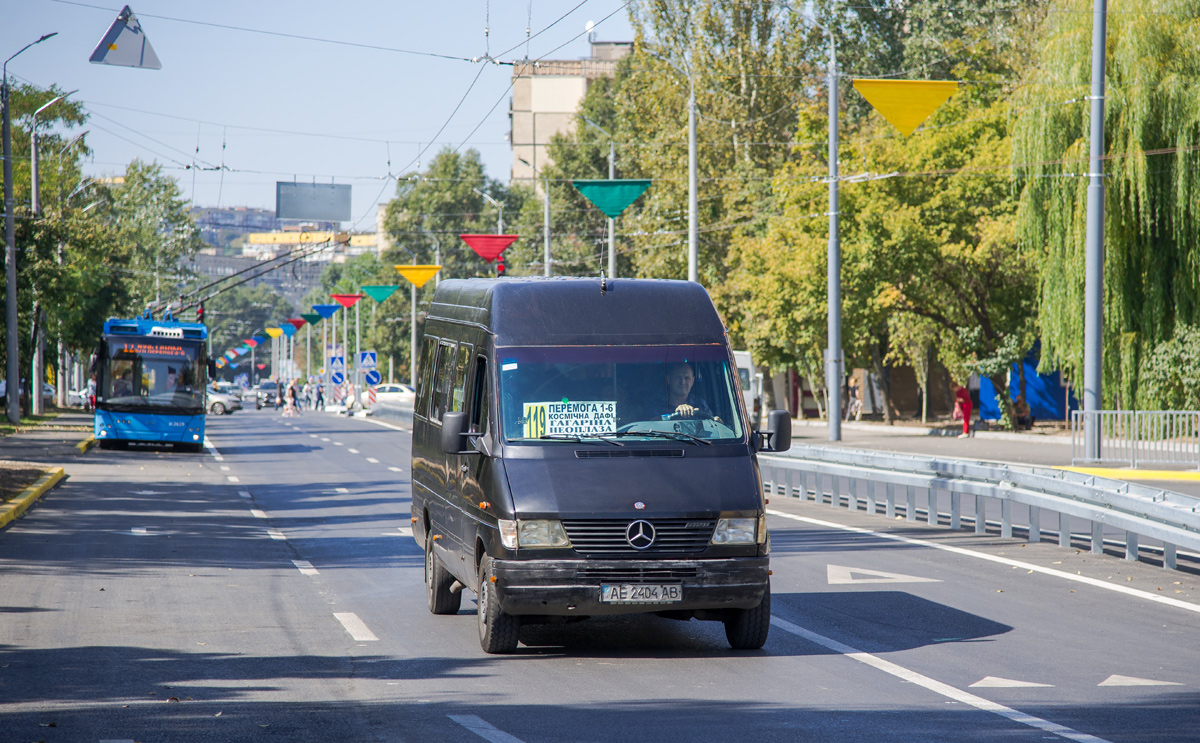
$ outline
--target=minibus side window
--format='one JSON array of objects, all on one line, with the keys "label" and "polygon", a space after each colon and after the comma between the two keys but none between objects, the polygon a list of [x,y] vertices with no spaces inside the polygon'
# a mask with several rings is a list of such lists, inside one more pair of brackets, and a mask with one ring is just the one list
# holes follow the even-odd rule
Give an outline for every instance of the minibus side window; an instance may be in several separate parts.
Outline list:
[{"label": "minibus side window", "polygon": [[478,356],[475,367],[475,377],[472,394],[471,423],[470,431],[475,432],[483,432],[487,430],[489,402],[487,384],[488,380],[487,369],[487,361],[485,357]]},{"label": "minibus side window", "polygon": [[411,380],[420,397],[416,402],[414,408],[415,415],[427,418],[432,395],[431,390],[432,375],[431,370],[435,362],[436,340],[428,336],[424,338],[419,358],[420,364],[417,374],[420,380],[418,385],[415,380]]},{"label": "minibus side window", "polygon": [[463,342],[458,348],[454,385],[449,410],[453,412],[460,412],[464,410],[464,403],[465,387],[468,376],[468,368],[470,360],[471,346]]},{"label": "minibus side window", "polygon": [[433,406],[431,412],[431,421],[440,422],[444,413],[448,411],[451,400],[451,391],[454,375],[455,348],[453,342],[442,342],[439,347],[436,374],[434,378],[434,393]]}]

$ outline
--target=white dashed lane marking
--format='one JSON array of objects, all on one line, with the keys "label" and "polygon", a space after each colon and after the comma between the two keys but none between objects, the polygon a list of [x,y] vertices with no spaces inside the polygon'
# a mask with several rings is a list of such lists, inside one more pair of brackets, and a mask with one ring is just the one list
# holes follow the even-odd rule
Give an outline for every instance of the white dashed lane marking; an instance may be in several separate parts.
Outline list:
[{"label": "white dashed lane marking", "polygon": [[269,528],[267,532],[272,539],[277,540],[286,540],[286,536],[282,532],[277,529],[273,528]]},{"label": "white dashed lane marking", "polygon": [[292,560],[293,563],[297,568],[301,574],[311,576],[318,575],[318,571],[312,566],[310,562],[302,560]]},{"label": "white dashed lane marking", "polygon": [[239,491],[239,496],[245,499],[250,499],[252,494],[248,491],[241,490],[243,491]]},{"label": "white dashed lane marking", "polygon": [[251,509],[250,511],[252,515],[256,518],[264,519],[268,518],[267,514],[263,511],[259,509]]},{"label": "white dashed lane marking", "polygon": [[230,483],[235,483],[240,482],[239,478],[237,476],[229,475],[228,474],[227,479]]},{"label": "white dashed lane marking", "polygon": [[388,469],[393,472],[403,472],[403,469],[398,467],[393,466],[389,466]]},{"label": "white dashed lane marking", "polygon": [[451,720],[491,743],[524,743],[520,739],[493,726],[475,715],[448,715]]},{"label": "white dashed lane marking", "polygon": [[148,535],[147,527],[131,527],[131,533],[135,535]]},{"label": "white dashed lane marking", "polygon": [[378,638],[354,612],[338,612],[333,615],[343,626],[355,641],[378,641]]},{"label": "white dashed lane marking", "polygon": [[346,450],[350,453],[355,454],[360,454],[359,450],[352,448]]},{"label": "white dashed lane marking", "polygon": [[365,459],[370,463],[377,464],[381,462],[377,459],[372,457],[369,457]]}]

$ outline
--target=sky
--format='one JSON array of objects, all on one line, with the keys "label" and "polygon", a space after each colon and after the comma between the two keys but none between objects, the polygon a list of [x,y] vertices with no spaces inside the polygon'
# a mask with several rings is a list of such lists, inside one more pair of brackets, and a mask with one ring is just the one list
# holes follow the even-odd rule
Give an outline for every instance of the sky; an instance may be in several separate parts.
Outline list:
[{"label": "sky", "polygon": [[530,58],[575,59],[590,55],[585,25],[593,20],[597,41],[632,41],[625,0],[470,0],[428,1],[346,0],[339,3],[283,0],[181,2],[166,0],[137,0],[130,6],[162,64],[160,71],[92,64],[88,58],[123,6],[107,0],[3,0],[0,60],[47,33],[58,33],[7,63],[13,81],[73,91],[90,116],[86,141],[92,152],[85,165],[85,175],[119,175],[133,158],[157,162],[179,182],[183,196],[198,206],[275,208],[275,181],[351,184],[353,221],[342,226],[373,232],[377,205],[395,195],[395,176],[424,167],[442,147],[479,150],[488,176],[507,183],[513,155],[507,140],[511,66],[476,60],[490,56],[504,62]]}]

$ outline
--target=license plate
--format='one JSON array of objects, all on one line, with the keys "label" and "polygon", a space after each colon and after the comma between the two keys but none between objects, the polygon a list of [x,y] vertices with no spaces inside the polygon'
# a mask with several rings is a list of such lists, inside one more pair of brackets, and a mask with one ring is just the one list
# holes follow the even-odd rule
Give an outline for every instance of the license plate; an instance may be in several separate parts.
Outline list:
[{"label": "license plate", "polygon": [[601,603],[627,604],[654,603],[673,603],[682,601],[682,586],[675,584],[601,584]]}]

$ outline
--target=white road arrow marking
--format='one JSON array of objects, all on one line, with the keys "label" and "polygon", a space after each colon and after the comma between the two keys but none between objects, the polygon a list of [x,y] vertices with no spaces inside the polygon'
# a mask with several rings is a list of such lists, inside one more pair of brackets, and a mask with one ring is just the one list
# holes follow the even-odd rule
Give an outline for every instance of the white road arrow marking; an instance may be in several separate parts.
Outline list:
[{"label": "white road arrow marking", "polygon": [[827,580],[830,585],[872,583],[914,583],[943,582],[938,579],[928,578],[888,572],[834,565],[830,564],[827,568]]},{"label": "white road arrow marking", "polygon": [[1097,686],[1159,686],[1182,685],[1181,683],[1175,682],[1155,680],[1114,674],[1102,682]]},{"label": "white road arrow marking", "polygon": [[988,676],[970,685],[969,688],[1014,688],[1053,687],[1053,685],[1048,684],[1016,680],[999,677]]}]

